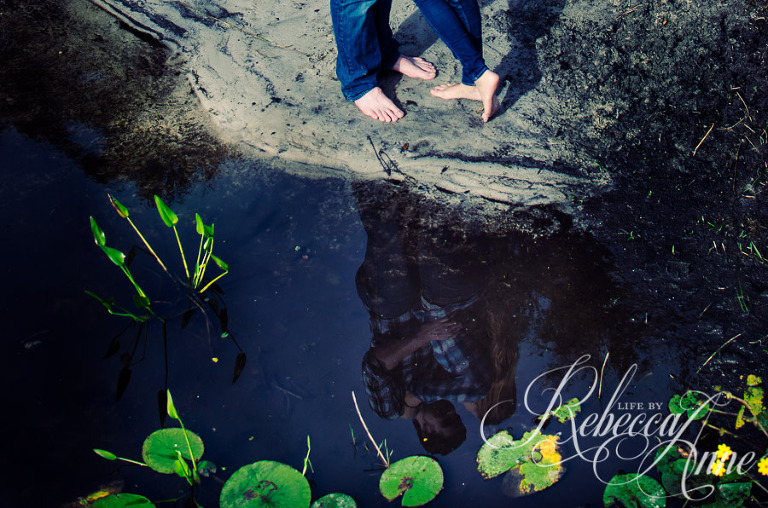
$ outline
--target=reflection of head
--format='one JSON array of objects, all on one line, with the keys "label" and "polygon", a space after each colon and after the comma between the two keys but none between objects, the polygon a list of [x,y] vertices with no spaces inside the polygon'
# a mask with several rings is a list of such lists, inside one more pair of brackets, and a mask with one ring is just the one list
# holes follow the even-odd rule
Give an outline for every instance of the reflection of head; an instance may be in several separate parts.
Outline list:
[{"label": "reflection of head", "polygon": [[432,403],[424,404],[414,418],[413,423],[422,446],[429,454],[441,454],[446,455],[454,450],[466,440],[466,428],[456,412],[452,403],[446,400],[439,400]]}]

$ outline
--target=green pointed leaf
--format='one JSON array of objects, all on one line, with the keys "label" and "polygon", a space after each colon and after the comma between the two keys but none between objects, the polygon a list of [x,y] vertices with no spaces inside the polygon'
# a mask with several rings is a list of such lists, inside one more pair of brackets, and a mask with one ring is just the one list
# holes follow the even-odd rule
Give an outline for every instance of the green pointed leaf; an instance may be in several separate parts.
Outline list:
[{"label": "green pointed leaf", "polygon": [[118,250],[107,246],[101,246],[102,249],[112,262],[118,266],[124,266],[125,262],[125,254]]},{"label": "green pointed leaf", "polygon": [[438,463],[433,458],[422,456],[411,456],[397,461],[385,470],[380,479],[379,488],[383,496],[390,502],[402,494],[401,506],[422,506],[435,498],[442,488],[444,479],[442,469]]},{"label": "green pointed leaf", "polygon": [[209,225],[211,226],[205,225],[203,225],[204,233],[206,237],[211,238],[214,236],[214,224]]},{"label": "green pointed leaf", "polygon": [[609,507],[619,503],[626,508],[662,508],[666,506],[665,492],[662,486],[655,480],[646,476],[640,476],[637,474],[633,473],[624,475],[617,475],[612,478],[606,486],[603,497],[604,506]]},{"label": "green pointed leaf", "polygon": [[241,467],[231,476],[222,489],[220,497],[220,508],[251,508],[262,507],[285,508],[306,508],[310,507],[311,492],[307,479],[297,470],[282,463],[265,460]]},{"label": "green pointed leaf", "polygon": [[99,449],[93,449],[94,452],[100,456],[108,460],[116,460],[118,457],[113,453],[105,450]]},{"label": "green pointed leaf", "polygon": [[151,503],[148,499],[140,495],[125,493],[121,493],[117,494],[113,494],[96,500],[91,506],[94,508],[122,508],[126,507],[135,508],[154,508],[155,505]]},{"label": "green pointed leaf", "polygon": [[312,503],[311,508],[357,508],[356,503],[352,497],[346,494],[340,493],[332,493],[324,496]]},{"label": "green pointed leaf", "polygon": [[205,233],[204,226],[202,219],[198,213],[195,213],[195,222],[196,230],[197,234],[202,235]]},{"label": "green pointed leaf", "polygon": [[177,475],[183,478],[187,478],[191,476],[191,472],[189,467],[184,459],[178,456],[174,464],[174,468]]},{"label": "green pointed leaf", "polygon": [[91,229],[96,245],[103,247],[105,246],[105,234],[103,230],[99,226],[91,215],[90,219],[90,223]]},{"label": "green pointed leaf", "polygon": [[229,265],[219,258],[211,254],[211,258],[217,266],[219,268],[224,271],[228,271],[229,269]]},{"label": "green pointed leaf", "polygon": [[142,449],[142,456],[145,463],[155,471],[166,474],[172,474],[176,473],[177,450],[186,460],[199,460],[205,450],[201,438],[191,431],[186,431],[195,459],[190,456],[184,435],[184,431],[180,428],[168,428],[155,431],[145,439]]},{"label": "green pointed leaf", "polygon": [[171,395],[170,390],[167,390],[167,401],[166,406],[168,415],[172,418],[178,420],[180,419],[178,413],[176,409]]},{"label": "green pointed leaf", "polygon": [[159,214],[161,218],[167,227],[172,227],[178,222],[178,218],[176,214],[165,204],[159,196],[155,195],[154,198]]},{"label": "green pointed leaf", "polygon": [[115,198],[112,195],[108,194],[108,197],[112,205],[120,216],[123,218],[128,218],[129,212],[127,208],[123,205]]}]

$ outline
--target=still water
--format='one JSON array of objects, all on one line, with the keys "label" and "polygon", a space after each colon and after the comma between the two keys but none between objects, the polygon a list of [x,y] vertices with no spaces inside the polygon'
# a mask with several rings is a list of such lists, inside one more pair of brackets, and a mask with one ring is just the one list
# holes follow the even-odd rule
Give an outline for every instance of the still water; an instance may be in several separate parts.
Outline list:
[{"label": "still water", "polygon": [[[350,393],[355,392],[371,433],[399,458],[426,453],[410,418],[394,418],[415,400],[449,399],[467,433],[452,452],[435,455],[445,474],[445,488],[429,506],[600,506],[604,487],[588,463],[572,459],[559,483],[541,493],[516,499],[507,496],[504,478],[482,480],[474,461],[486,435],[506,428],[516,437],[539,424],[530,410],[544,411],[559,375],[531,386],[540,374],[591,354],[589,364],[599,370],[608,352],[601,400],[595,394],[582,407],[584,414],[600,412],[629,366],[637,362],[641,368],[622,400],[668,400],[670,395],[668,353],[661,345],[648,352],[628,309],[619,304],[626,296],[612,283],[610,259],[589,236],[565,230],[542,238],[519,233],[489,234],[471,229],[451,213],[393,184],[304,178],[272,170],[254,160],[232,158],[220,163],[215,176],[168,202],[180,217],[179,232],[190,258],[197,251],[194,214],[215,225],[215,253],[229,264],[230,273],[219,281],[221,307],[226,306],[228,337],[222,338],[220,320],[211,312],[184,317],[189,301],[146,253],[137,250],[130,269],[167,323],[166,336],[158,322],[139,335],[126,318],[111,316],[85,289],[131,308],[131,285],[94,244],[88,223],[92,215],[106,232],[107,244],[127,252],[139,242],[127,223],[116,214],[106,196],[111,193],[131,210],[131,217],[175,275],[184,274],[175,238],[130,182],[95,183],[72,158],[8,128],[0,133],[2,245],[3,315],[1,365],[4,378],[2,432],[6,440],[0,461],[6,506],[61,506],[110,483],[157,501],[186,495],[184,480],[101,458],[90,450],[98,447],[140,461],[142,440],[159,426],[158,393],[169,387],[186,427],[203,437],[206,458],[219,467],[215,478],[204,478],[197,500],[204,506],[217,506],[221,483],[241,466],[267,458],[301,469],[310,435],[312,470],[308,473],[314,500],[330,492],[347,492],[364,508],[389,505],[378,492],[379,469],[354,408]],[[386,348],[431,333],[434,340],[406,359]],[[569,384],[568,396],[583,396],[594,379],[584,373]],[[614,459],[601,466],[606,481],[620,468],[631,471],[636,462]],[[236,383],[231,381],[240,349],[248,359]],[[503,400],[485,423],[479,423],[489,407]],[[546,431],[554,433],[568,429],[554,422]],[[433,322],[446,323],[442,331],[428,328]]]}]

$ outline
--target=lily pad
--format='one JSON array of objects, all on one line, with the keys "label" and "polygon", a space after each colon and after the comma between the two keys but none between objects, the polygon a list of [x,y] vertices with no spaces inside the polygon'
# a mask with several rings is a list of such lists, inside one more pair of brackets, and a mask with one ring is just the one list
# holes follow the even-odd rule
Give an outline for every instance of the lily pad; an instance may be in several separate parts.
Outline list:
[{"label": "lily pad", "polygon": [[285,464],[273,461],[263,460],[242,467],[235,472],[224,485],[220,497],[220,508],[251,508],[262,507],[285,508],[310,508],[311,491],[307,480],[299,471]]},{"label": "lily pad", "polygon": [[442,488],[444,479],[442,469],[438,463],[433,458],[422,456],[411,456],[400,460],[391,465],[380,477],[379,487],[382,494],[389,502],[402,495],[401,506],[421,506],[434,499]]},{"label": "lily pad", "polygon": [[332,493],[324,496],[312,503],[311,508],[357,508],[356,503],[352,497],[346,494],[340,493]]},{"label": "lily pad", "polygon": [[92,505],[95,508],[121,508],[125,507],[136,508],[154,508],[154,505],[146,498],[137,494],[123,493],[113,494],[96,500]]},{"label": "lily pad", "polygon": [[557,418],[560,423],[564,423],[569,420],[575,417],[576,413],[581,411],[580,401],[576,398],[573,398],[545,415],[543,415],[538,419],[545,419],[553,416]]},{"label": "lily pad", "polygon": [[737,482],[735,483],[722,483],[717,486],[715,492],[715,502],[702,506],[702,508],[737,508],[743,506],[745,501],[750,497],[752,482]]},{"label": "lily pad", "polygon": [[[177,451],[181,453],[182,458],[193,460],[189,453],[189,449],[182,428],[167,428],[155,431],[145,439],[142,449],[142,456],[145,463],[155,471],[166,474],[176,474]],[[201,438],[192,432],[186,431],[195,461],[199,460],[204,453],[204,446]]]},{"label": "lily pad", "polygon": [[614,506],[618,504],[627,508],[662,508],[666,506],[666,501],[664,488],[655,480],[651,478],[633,473],[632,474],[616,475],[610,480],[605,489],[603,497],[603,502],[606,507]]},{"label": "lily pad", "polygon": [[668,407],[672,414],[679,414],[686,413],[688,418],[694,420],[698,420],[704,418],[708,412],[709,408],[709,404],[699,397],[697,392],[689,391],[682,395],[677,394],[673,395],[669,402]]},{"label": "lily pad", "polygon": [[497,476],[509,470],[510,472],[505,479],[505,489],[509,495],[515,497],[540,491],[550,486],[560,479],[564,471],[561,463],[562,459],[557,446],[558,437],[553,435],[544,435],[535,430],[525,433],[521,439],[515,440],[505,431],[498,432],[482,446],[477,456],[478,468],[485,479]]},{"label": "lily pad", "polygon": [[746,422],[744,417],[745,409],[748,409],[752,416],[757,416],[764,412],[763,397],[762,381],[760,377],[751,374],[747,376],[747,386],[743,398],[747,405],[746,408],[743,404],[738,413],[737,420],[734,427],[737,429],[743,426]]}]

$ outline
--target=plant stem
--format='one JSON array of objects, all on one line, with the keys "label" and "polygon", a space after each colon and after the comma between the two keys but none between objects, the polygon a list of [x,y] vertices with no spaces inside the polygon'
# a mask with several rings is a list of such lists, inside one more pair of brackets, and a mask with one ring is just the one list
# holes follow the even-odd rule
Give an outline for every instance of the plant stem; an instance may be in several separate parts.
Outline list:
[{"label": "plant stem", "polygon": [[386,468],[389,468],[390,464],[388,460],[384,456],[381,451],[381,450],[373,438],[362,416],[356,399],[355,393],[356,392],[352,391],[352,397],[355,408],[362,425],[365,431],[376,450],[379,457]]},{"label": "plant stem", "polygon": [[188,268],[184,253],[177,230],[177,229],[174,224],[173,228],[177,242],[178,245],[180,250],[181,256],[185,270],[185,272],[188,282],[190,282],[190,277]]},{"label": "plant stem", "polygon": [[228,274],[228,271],[226,271],[221,274],[209,282],[200,292],[201,293],[205,292],[209,287],[224,276]]},{"label": "plant stem", "polygon": [[137,465],[145,467],[150,467],[146,464],[141,462],[126,458],[121,457],[117,457],[117,459],[123,461]]},{"label": "plant stem", "polygon": [[123,265],[120,266],[120,267],[124,273],[128,278],[133,285],[140,297],[147,298],[146,294],[143,291],[133,278],[129,270]]},{"label": "plant stem", "polygon": [[165,272],[170,276],[170,273],[162,261],[149,244],[145,238],[129,217],[126,217],[126,219],[140,238],[149,251]]}]

